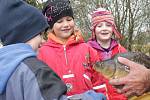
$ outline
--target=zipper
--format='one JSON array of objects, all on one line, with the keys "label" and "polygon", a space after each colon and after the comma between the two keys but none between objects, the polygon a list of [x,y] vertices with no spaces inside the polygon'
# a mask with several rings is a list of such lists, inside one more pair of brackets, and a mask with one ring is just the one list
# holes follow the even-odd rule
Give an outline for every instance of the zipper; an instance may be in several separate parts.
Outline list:
[{"label": "zipper", "polygon": [[64,50],[64,54],[66,63],[67,66],[68,64],[68,60],[66,50],[66,45],[63,45]]}]

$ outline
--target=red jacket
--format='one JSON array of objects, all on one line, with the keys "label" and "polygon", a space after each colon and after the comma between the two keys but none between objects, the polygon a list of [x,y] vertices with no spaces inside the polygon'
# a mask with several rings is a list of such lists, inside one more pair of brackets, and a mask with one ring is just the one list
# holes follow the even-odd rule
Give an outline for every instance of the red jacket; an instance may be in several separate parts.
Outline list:
[{"label": "red jacket", "polygon": [[[59,40],[58,40],[51,32],[48,37],[50,38],[48,40],[39,50],[38,58],[48,64],[60,77],[66,84],[68,88],[67,96],[68,94],[68,96],[82,93],[88,90],[93,90],[93,89],[98,92],[104,93],[107,97],[108,95],[109,100],[126,100],[126,98],[122,95],[117,94],[115,90],[107,83],[105,84],[105,79],[102,75],[94,70],[93,71],[92,64],[93,63],[99,59],[98,54],[97,56],[97,51],[85,43],[81,37],[78,32],[77,32],[69,38],[66,44],[65,44]],[[119,99],[114,98],[111,96],[117,96]],[[106,85],[105,86],[101,86],[102,83]]]}]

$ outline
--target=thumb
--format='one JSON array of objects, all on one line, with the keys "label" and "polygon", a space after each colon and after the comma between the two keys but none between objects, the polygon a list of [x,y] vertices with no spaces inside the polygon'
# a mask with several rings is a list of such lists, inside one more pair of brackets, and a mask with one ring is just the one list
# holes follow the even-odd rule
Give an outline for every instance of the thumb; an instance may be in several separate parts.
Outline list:
[{"label": "thumb", "polygon": [[118,61],[123,64],[129,67],[131,71],[132,70],[135,69],[137,64],[138,63],[136,63],[132,61],[127,59],[128,58],[118,57]]}]

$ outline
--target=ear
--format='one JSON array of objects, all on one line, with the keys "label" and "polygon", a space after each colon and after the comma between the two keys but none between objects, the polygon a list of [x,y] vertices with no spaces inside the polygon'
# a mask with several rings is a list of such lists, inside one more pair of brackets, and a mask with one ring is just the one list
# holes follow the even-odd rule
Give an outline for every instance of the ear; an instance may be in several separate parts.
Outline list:
[{"label": "ear", "polygon": [[1,40],[0,41],[0,48],[3,47],[3,44]]}]

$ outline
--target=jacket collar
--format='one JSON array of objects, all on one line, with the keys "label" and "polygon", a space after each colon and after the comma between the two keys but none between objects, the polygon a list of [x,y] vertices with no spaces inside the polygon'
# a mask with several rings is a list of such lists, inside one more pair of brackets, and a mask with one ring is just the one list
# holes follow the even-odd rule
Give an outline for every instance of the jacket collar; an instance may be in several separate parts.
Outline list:
[{"label": "jacket collar", "polygon": [[62,41],[53,34],[54,33],[49,32],[48,35],[48,41],[52,41],[58,43],[58,44],[67,45],[73,44],[77,43],[84,42],[84,40],[82,36],[82,34],[80,30],[75,30],[73,34],[73,36],[72,34],[66,42]]},{"label": "jacket collar", "polygon": [[[90,40],[88,43],[94,48],[98,50],[104,51],[104,49],[99,45],[101,44],[97,44],[99,43],[95,40]],[[111,44],[109,48],[109,50],[111,50],[118,45],[117,41],[113,39],[111,39]]]}]

